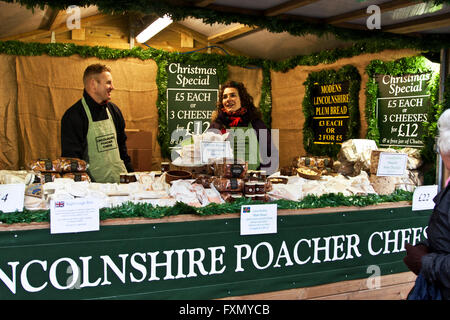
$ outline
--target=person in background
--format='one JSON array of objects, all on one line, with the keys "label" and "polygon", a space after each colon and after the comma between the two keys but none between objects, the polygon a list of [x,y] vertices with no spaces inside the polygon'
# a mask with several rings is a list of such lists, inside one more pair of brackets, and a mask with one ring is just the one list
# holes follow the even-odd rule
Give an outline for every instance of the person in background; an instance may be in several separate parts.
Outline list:
[{"label": "person in background", "polygon": [[[420,297],[425,297],[429,299],[441,299],[450,300],[450,185],[447,184],[443,190],[433,199],[435,205],[428,224],[426,240],[414,246],[406,244],[407,255],[404,259],[404,262],[412,272],[418,275],[415,286],[410,294],[410,299],[420,299]],[[439,135],[437,143],[441,157],[446,168],[450,171],[450,109],[446,109],[440,117],[437,124],[438,125]],[[421,282],[427,290],[421,290]]]},{"label": "person in background", "polygon": [[[210,129],[220,130],[222,134],[233,129],[242,129],[250,138],[246,140],[245,146],[239,146],[238,139],[234,140],[234,156],[235,160],[239,154],[245,154],[245,159],[248,163],[248,170],[264,170],[269,175],[278,170],[278,152],[272,140],[271,132],[262,120],[260,111],[255,107],[252,96],[248,93],[243,83],[234,81],[229,81],[224,84],[220,88],[218,101],[215,110],[212,115]],[[256,141],[257,146],[249,146],[249,141]],[[252,156],[249,153],[253,150],[258,150],[257,154]],[[249,159],[256,159],[256,161],[249,161]]]},{"label": "person in background", "polygon": [[113,81],[110,68],[102,64],[92,64],[85,69],[83,77],[84,88],[83,97],[79,100],[64,113],[61,122],[61,157],[84,159],[89,164],[88,173],[93,181],[101,183],[119,183],[121,173],[134,171],[126,147],[125,121],[119,108],[111,101],[111,91],[114,90]]}]

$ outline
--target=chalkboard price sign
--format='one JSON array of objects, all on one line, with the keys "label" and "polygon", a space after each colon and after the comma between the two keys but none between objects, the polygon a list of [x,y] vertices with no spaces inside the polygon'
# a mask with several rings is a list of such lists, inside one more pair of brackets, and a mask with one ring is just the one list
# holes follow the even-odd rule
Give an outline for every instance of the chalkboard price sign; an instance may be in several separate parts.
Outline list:
[{"label": "chalkboard price sign", "polygon": [[400,76],[382,75],[378,75],[375,77],[379,87],[379,96],[377,99],[377,109],[378,127],[380,135],[379,146],[420,147],[424,146],[422,137],[423,133],[423,122],[428,121],[428,113],[431,103],[429,89],[429,84],[431,77],[431,73],[425,73],[421,74],[412,74]]},{"label": "chalkboard price sign", "polygon": [[217,67],[200,65],[175,63],[170,63],[167,67],[168,78],[167,99],[167,109],[168,129],[171,136],[170,142],[170,146],[174,146],[193,134],[201,134],[209,128],[211,116],[215,108],[218,97],[218,84]]},{"label": "chalkboard price sign", "polygon": [[346,139],[348,128],[349,117],[350,118],[348,105],[349,99],[349,81],[345,81],[340,83],[324,84],[315,83],[312,89],[313,107],[314,111],[313,120],[314,144],[342,144]]}]

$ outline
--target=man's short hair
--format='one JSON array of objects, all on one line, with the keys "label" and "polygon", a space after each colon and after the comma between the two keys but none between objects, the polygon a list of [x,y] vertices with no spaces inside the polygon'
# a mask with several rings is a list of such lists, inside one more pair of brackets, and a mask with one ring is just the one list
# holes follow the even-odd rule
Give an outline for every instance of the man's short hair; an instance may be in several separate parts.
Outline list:
[{"label": "man's short hair", "polygon": [[86,83],[87,79],[93,75],[98,74],[100,74],[104,72],[111,72],[111,68],[103,64],[97,63],[98,64],[94,64],[90,65],[85,69],[83,77],[83,83]]}]

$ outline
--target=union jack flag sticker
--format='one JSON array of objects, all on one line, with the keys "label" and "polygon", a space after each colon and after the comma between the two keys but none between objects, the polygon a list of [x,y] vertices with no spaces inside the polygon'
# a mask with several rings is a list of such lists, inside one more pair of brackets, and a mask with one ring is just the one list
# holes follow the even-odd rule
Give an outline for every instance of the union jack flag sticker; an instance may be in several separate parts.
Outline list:
[{"label": "union jack flag sticker", "polygon": [[250,211],[250,207],[243,207],[243,213],[249,213]]},{"label": "union jack flag sticker", "polygon": [[64,201],[59,201],[55,202],[55,207],[59,208],[64,207]]}]

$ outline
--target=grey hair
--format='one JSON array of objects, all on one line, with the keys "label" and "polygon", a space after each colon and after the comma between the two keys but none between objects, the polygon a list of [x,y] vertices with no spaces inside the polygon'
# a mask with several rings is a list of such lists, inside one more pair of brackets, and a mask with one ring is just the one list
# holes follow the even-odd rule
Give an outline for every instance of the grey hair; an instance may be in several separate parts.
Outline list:
[{"label": "grey hair", "polygon": [[437,143],[439,148],[439,152],[442,154],[446,155],[450,155],[450,109],[448,109],[443,112],[439,118],[437,125],[437,127],[439,131],[439,135]]}]

